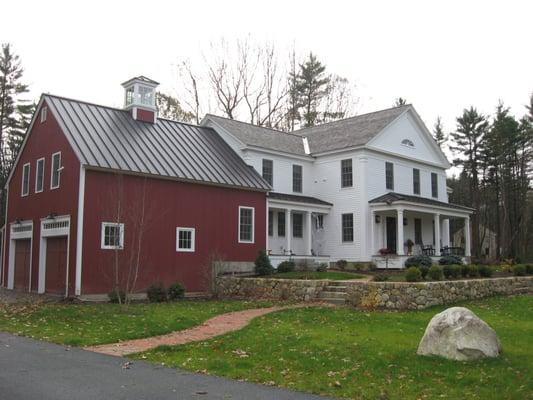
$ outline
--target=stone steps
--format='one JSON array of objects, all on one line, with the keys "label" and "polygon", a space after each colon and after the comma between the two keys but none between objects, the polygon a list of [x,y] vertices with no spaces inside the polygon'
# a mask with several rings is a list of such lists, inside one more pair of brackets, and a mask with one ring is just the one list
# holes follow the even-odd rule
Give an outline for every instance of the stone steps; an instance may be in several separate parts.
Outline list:
[{"label": "stone steps", "polygon": [[326,286],[324,289],[324,291],[329,292],[346,292],[347,286]]},{"label": "stone steps", "polygon": [[347,287],[341,282],[338,283],[332,282],[328,286],[324,287],[324,290],[319,294],[319,298],[323,301],[333,304],[340,305],[344,305],[346,302],[347,295],[346,291]]}]

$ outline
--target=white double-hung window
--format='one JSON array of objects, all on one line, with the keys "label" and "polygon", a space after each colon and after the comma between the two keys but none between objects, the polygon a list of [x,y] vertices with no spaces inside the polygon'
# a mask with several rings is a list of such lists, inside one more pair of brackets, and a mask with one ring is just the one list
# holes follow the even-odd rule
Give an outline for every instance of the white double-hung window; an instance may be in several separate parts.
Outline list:
[{"label": "white double-hung window", "polygon": [[51,170],[51,189],[54,189],[59,188],[60,184],[60,180],[61,172],[63,168],[61,166],[61,152],[57,152],[52,155]]},{"label": "white double-hung window", "polygon": [[124,224],[122,223],[102,222],[101,239],[101,249],[124,249]]},{"label": "white double-hung window", "polygon": [[195,228],[177,227],[176,230],[176,252],[195,252]]},{"label": "white double-hung window", "polygon": [[238,233],[239,243],[254,243],[254,208],[250,207],[239,206],[239,218]]},{"label": "white double-hung window", "polygon": [[27,163],[23,165],[22,175],[21,192],[21,196],[26,196],[29,194],[30,176],[30,163]]}]

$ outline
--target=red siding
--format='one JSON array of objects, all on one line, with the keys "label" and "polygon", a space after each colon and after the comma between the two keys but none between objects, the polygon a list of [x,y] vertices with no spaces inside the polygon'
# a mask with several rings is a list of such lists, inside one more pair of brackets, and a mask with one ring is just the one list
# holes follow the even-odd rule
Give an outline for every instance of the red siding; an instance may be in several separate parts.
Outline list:
[{"label": "red siding", "polygon": [[155,112],[148,110],[137,108],[136,112],[137,118],[137,120],[147,122],[154,123],[155,113]]},{"label": "red siding", "polygon": [[[141,292],[154,282],[161,281],[167,284],[177,281],[183,282],[188,292],[204,291],[208,288],[209,278],[207,267],[210,258],[217,254],[226,260],[237,261],[253,261],[259,250],[265,248],[266,224],[266,193],[155,179],[146,179],[135,176],[118,177],[110,173],[86,171],[82,281],[81,290],[83,294],[107,293],[113,288],[114,254],[119,254],[119,264],[124,274],[130,264],[136,234],[140,231],[136,226],[140,212],[144,181],[145,185],[145,226],[140,254],[140,271],[136,289]],[[122,200],[123,217],[119,220],[125,224],[125,249],[117,251],[101,249],[101,223],[116,221],[117,198]],[[238,243],[238,206],[255,207],[255,244]],[[192,253],[176,252],[176,227],[191,227],[196,229],[196,251]]]},{"label": "red siding", "polygon": [[[70,239],[69,286],[69,293],[74,294],[76,229],[79,170],[80,163],[62,132],[49,108],[46,121],[42,123],[38,114],[9,185],[8,202],[8,208],[6,214],[6,245],[4,257],[5,278],[3,286],[7,286],[8,278],[9,243],[10,223],[17,219],[24,220],[33,220],[34,228],[33,233],[32,282],[31,289],[36,292],[38,283],[38,275],[40,235],[40,219],[52,213],[71,216]],[[51,166],[51,158],[52,154],[61,150],[61,163],[64,168],[61,173],[60,188],[50,190]],[[35,193],[36,162],[41,157],[45,157],[44,178],[44,191],[40,193]],[[30,162],[30,191],[28,196],[21,197],[22,168],[24,164]]]}]

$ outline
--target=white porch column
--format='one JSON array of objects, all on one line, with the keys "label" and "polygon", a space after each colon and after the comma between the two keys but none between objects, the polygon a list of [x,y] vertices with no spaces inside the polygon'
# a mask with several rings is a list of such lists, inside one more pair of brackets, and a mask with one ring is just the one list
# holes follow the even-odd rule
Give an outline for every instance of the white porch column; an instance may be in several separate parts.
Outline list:
[{"label": "white porch column", "polygon": [[312,255],[312,213],[308,210],[305,215],[306,215],[306,235],[307,249],[308,255]]},{"label": "white porch column", "polygon": [[440,218],[440,214],[436,213],[435,215],[434,213],[434,219],[435,239],[435,256],[439,256],[441,255],[440,251],[441,247],[441,239]]},{"label": "white porch column", "polygon": [[464,220],[465,249],[465,256],[470,258],[471,254],[471,244],[470,223],[470,218],[466,217]]},{"label": "white porch column", "polygon": [[450,227],[449,222],[450,222],[448,218],[444,218],[442,222],[442,231],[443,239],[442,237],[443,247],[450,246],[450,230],[449,232]]},{"label": "white porch column", "polygon": [[369,253],[370,260],[375,253],[375,246],[374,241],[375,233],[375,218],[376,214],[375,211],[371,210],[370,213],[370,222],[369,239],[368,243]]},{"label": "white porch column", "polygon": [[286,236],[287,246],[286,251],[287,249],[287,254],[291,255],[291,246],[292,232],[291,213],[292,209],[286,209],[285,212]]},{"label": "white porch column", "polygon": [[403,214],[404,210],[402,209],[397,209],[397,255],[404,255],[404,231],[403,218]]}]

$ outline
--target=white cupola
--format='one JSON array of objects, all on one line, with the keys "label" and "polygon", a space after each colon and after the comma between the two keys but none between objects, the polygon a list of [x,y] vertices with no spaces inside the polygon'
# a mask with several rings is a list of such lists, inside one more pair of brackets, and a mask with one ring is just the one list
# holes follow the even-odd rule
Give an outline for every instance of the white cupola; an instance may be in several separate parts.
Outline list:
[{"label": "white cupola", "polygon": [[157,113],[156,100],[156,89],[159,83],[144,76],[137,76],[121,84],[125,90],[124,105],[124,110],[130,110],[133,118],[140,121],[154,123],[156,122]]}]

